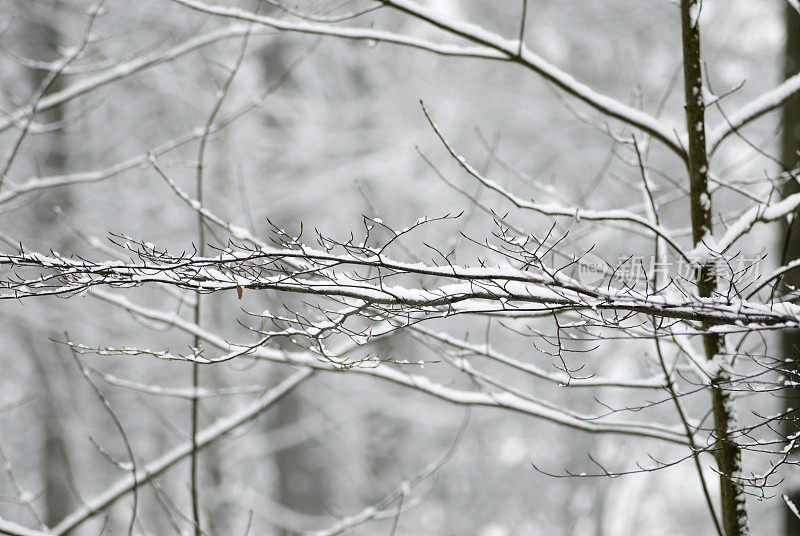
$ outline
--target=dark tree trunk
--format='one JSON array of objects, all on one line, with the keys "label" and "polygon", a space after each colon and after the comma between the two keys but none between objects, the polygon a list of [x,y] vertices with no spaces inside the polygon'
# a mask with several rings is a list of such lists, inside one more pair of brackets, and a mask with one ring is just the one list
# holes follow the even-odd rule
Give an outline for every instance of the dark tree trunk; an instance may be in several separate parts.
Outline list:
[{"label": "dark tree trunk", "polygon": [[[800,163],[800,99],[800,95],[796,94],[784,105],[782,119],[781,162],[787,171],[796,169]],[[786,9],[786,46],[784,70],[785,79],[800,72],[800,15],[787,2]],[[790,358],[787,368],[787,377],[796,381],[800,379],[794,371],[800,366],[800,333],[796,330],[784,330],[782,334],[782,356]],[[783,261],[800,258],[800,214],[795,213],[792,224],[785,224],[781,248],[785,250]],[[785,535],[790,536],[800,536],[800,520],[789,509],[785,508]],[[800,432],[800,415],[796,408],[784,422],[783,431],[786,436]],[[784,401],[785,409],[800,407],[800,388],[787,386]],[[784,197],[800,191],[799,176],[796,172],[792,180],[787,181],[784,192]],[[784,283],[794,288],[800,288],[800,269],[785,274]],[[800,489],[796,483],[784,491],[796,505],[800,505]]]},{"label": "dark tree trunk", "polygon": [[[693,245],[698,246],[712,231],[713,214],[708,186],[708,162],[705,133],[705,106],[702,90],[702,63],[700,45],[699,11],[701,7],[699,0],[681,0],[681,15],[686,122],[688,134],[688,163],[690,194],[690,205]],[[721,370],[711,380],[711,391],[714,434],[714,453],[719,473],[721,518],[726,536],[746,536],[748,532],[748,522],[744,491],[736,479],[740,476],[742,469],[741,449],[730,436],[733,419],[733,406],[732,393],[725,387],[730,383],[729,374]],[[716,290],[717,280],[712,264],[704,264],[699,271],[696,282],[699,297],[711,297]],[[707,332],[703,337],[706,358],[710,361],[715,360],[724,348],[723,336]]]}]

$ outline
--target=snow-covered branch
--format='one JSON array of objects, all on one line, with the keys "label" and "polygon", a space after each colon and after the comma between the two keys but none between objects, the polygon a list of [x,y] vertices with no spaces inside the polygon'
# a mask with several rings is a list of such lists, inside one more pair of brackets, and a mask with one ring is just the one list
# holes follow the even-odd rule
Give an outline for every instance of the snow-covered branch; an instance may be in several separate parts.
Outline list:
[{"label": "snow-covered branch", "polygon": [[729,115],[725,121],[712,129],[708,138],[709,154],[713,154],[720,145],[727,137],[736,132],[742,127],[771,111],[777,109],[793,96],[800,92],[800,73],[787,79],[778,86],[754,99]]},{"label": "snow-covered branch", "polygon": [[656,138],[684,160],[685,153],[673,131],[650,115],[593,89],[539,56],[516,40],[505,39],[477,25],[444,19],[442,15],[415,2],[403,0],[381,1],[385,4],[416,18],[429,23],[445,31],[477,44],[473,47],[434,43],[414,37],[369,28],[341,27],[304,21],[296,22],[255,14],[244,10],[218,5],[211,5],[195,0],[170,0],[203,13],[244,21],[250,21],[279,30],[376,42],[383,42],[416,48],[442,55],[502,60],[517,63],[531,70],[560,89],[584,102],[603,114],[640,129]]},{"label": "snow-covered branch", "polygon": [[[21,299],[34,296],[76,294],[95,286],[132,287],[156,283],[204,293],[227,291],[236,292],[272,290],[348,300],[367,305],[383,307],[393,314],[449,315],[498,311],[519,311],[564,308],[638,313],[666,318],[705,322],[715,325],[760,327],[798,324],[800,306],[780,302],[763,304],[726,297],[702,297],[650,292],[646,289],[599,287],[586,285],[559,273],[507,265],[498,267],[440,266],[394,261],[369,248],[352,247],[348,254],[325,253],[296,243],[294,249],[272,250],[244,249],[220,253],[217,257],[172,256],[144,242],[138,252],[142,262],[107,261],[103,262],[26,252],[0,255],[0,265],[11,271],[0,283],[0,299]],[[427,276],[455,280],[453,284],[415,287],[394,283],[403,275]],[[295,270],[282,261],[298,261],[303,267]],[[376,274],[359,274],[358,268],[374,268]],[[40,270],[32,275],[23,275],[31,268]]]}]

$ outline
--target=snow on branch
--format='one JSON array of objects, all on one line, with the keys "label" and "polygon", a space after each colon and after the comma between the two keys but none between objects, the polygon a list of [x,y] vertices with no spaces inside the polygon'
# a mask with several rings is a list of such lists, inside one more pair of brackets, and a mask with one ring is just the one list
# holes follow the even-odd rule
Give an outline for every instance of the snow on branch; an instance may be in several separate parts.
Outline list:
[{"label": "snow on branch", "polygon": [[729,136],[742,127],[769,112],[776,109],[782,105],[794,95],[800,92],[800,74],[796,74],[786,80],[778,86],[756,98],[728,116],[725,122],[715,127],[709,134],[708,140],[709,154],[713,154],[722,142]]},{"label": "snow on branch", "polygon": [[745,235],[758,223],[767,223],[779,220],[793,213],[800,204],[800,194],[793,194],[770,205],[756,205],[747,210],[744,214],[739,217],[737,221],[729,225],[725,235],[717,243],[715,249],[720,252],[724,252],[730,248],[738,239]]},{"label": "snow on branch", "polygon": [[[654,292],[649,289],[588,285],[543,265],[541,260],[519,259],[509,255],[506,262],[495,267],[449,265],[441,266],[395,261],[377,249],[349,242],[339,243],[325,237],[319,237],[326,250],[310,248],[291,237],[281,248],[265,250],[231,243],[216,256],[206,257],[185,253],[174,256],[146,242],[126,241],[124,245],[139,261],[112,260],[97,262],[77,257],[66,258],[55,252],[47,255],[22,249],[16,253],[0,255],[0,264],[6,271],[0,282],[0,299],[17,299],[50,295],[67,297],[97,286],[128,288],[151,284],[163,284],[201,293],[275,290],[337,300],[352,306],[365,305],[382,308],[386,315],[446,316],[504,311],[578,310],[609,311],[617,313],[637,313],[666,318],[705,322],[718,327],[747,325],[751,328],[774,326],[796,326],[800,317],[800,306],[781,302],[763,304],[726,297],[700,297],[672,292]],[[453,280],[448,284],[432,282],[412,286],[399,282],[408,275]],[[605,321],[618,326],[620,319],[614,315]],[[526,251],[532,258],[535,251]]]},{"label": "snow on branch", "polygon": [[12,536],[54,536],[53,532],[46,532],[34,529],[32,529],[4,519],[0,516],[0,533]]},{"label": "snow on branch", "polygon": [[477,25],[444,19],[442,15],[417,3],[404,0],[381,0],[384,4],[479,45],[472,47],[436,43],[413,37],[369,28],[345,27],[303,21],[294,22],[256,14],[241,9],[209,4],[195,0],[170,0],[194,10],[212,15],[239,20],[253,22],[279,30],[376,42],[383,42],[420,49],[441,55],[479,58],[515,62],[531,70],[560,89],[584,102],[601,113],[647,132],[685,160],[686,154],[673,130],[667,127],[654,117],[622,102],[598,92],[547,61],[516,40],[510,40],[488,31]]}]

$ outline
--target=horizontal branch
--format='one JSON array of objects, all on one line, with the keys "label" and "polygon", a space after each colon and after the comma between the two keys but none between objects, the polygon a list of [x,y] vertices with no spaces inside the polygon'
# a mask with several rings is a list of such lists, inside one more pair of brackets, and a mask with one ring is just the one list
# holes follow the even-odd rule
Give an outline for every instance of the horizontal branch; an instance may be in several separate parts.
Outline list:
[{"label": "horizontal branch", "polygon": [[[351,299],[365,305],[390,307],[393,314],[420,314],[440,316],[485,312],[489,310],[520,311],[535,303],[558,310],[569,308],[640,313],[657,317],[706,322],[713,325],[758,326],[797,326],[800,321],[800,307],[784,302],[764,304],[723,297],[703,297],[678,294],[655,293],[631,288],[592,287],[565,276],[504,266],[493,268],[458,266],[431,266],[393,261],[367,249],[362,254],[336,255],[297,246],[301,249],[238,251],[205,258],[187,256],[174,258],[161,251],[139,252],[143,263],[127,263],[119,261],[96,262],[24,252],[14,255],[0,255],[0,265],[12,271],[12,275],[0,282],[0,299],[18,299],[49,295],[70,295],[97,286],[134,287],[152,283],[169,285],[202,293],[245,290],[270,290],[320,296],[324,298]],[[409,274],[454,279],[459,282],[429,288],[388,285],[389,278]],[[347,265],[379,269],[379,275],[369,278],[342,269]],[[304,269],[291,269],[280,264],[285,258],[306,264]],[[40,269],[37,275],[21,278],[14,271]]]}]

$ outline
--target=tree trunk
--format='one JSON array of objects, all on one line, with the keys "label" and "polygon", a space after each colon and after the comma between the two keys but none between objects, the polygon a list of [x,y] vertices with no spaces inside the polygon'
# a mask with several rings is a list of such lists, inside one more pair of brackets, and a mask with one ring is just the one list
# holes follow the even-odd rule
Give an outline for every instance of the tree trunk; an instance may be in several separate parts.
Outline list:
[{"label": "tree trunk", "polygon": [[[698,0],[681,0],[681,15],[686,124],[688,135],[688,165],[690,184],[690,206],[693,242],[694,247],[701,245],[705,238],[712,235],[712,211],[711,198],[708,186],[708,162],[705,133],[705,109],[703,91],[700,42],[699,16],[702,3]],[[741,449],[730,436],[735,427],[729,374],[721,369],[719,373],[713,378],[711,388],[712,399],[714,452],[720,477],[720,501],[723,527],[727,536],[744,536],[749,533],[744,490],[736,480],[742,474]],[[697,276],[698,295],[702,298],[714,295],[716,288],[716,276],[713,264],[708,262],[700,267]],[[725,349],[724,339],[720,335],[706,334],[703,338],[706,359],[710,361],[720,359]]]},{"label": "tree trunk", "polygon": [[[800,95],[796,94],[784,104],[782,121],[781,160],[785,171],[794,170],[800,163],[800,157],[797,152],[800,151]],[[800,15],[787,2],[785,19],[786,25],[786,43],[784,73],[786,79],[800,71]],[[783,330],[781,334],[781,356],[792,359],[787,366],[786,378],[798,381],[800,377],[794,372],[800,365],[800,333],[796,330]],[[783,251],[783,262],[800,258],[800,223],[796,212],[791,223],[785,223],[781,234],[782,242],[779,246]],[[785,515],[784,532],[787,536],[800,536],[800,520],[788,508],[784,508]],[[800,390],[796,387],[787,387],[783,398],[785,410],[800,407]],[[783,434],[788,437],[800,431],[798,410],[796,409],[783,422]],[[795,504],[800,504],[800,488],[796,480],[784,491]],[[784,283],[794,288],[800,287],[800,271],[795,270],[784,275]],[[796,172],[794,179],[787,181],[783,194],[787,196],[799,192],[798,175]]]}]

